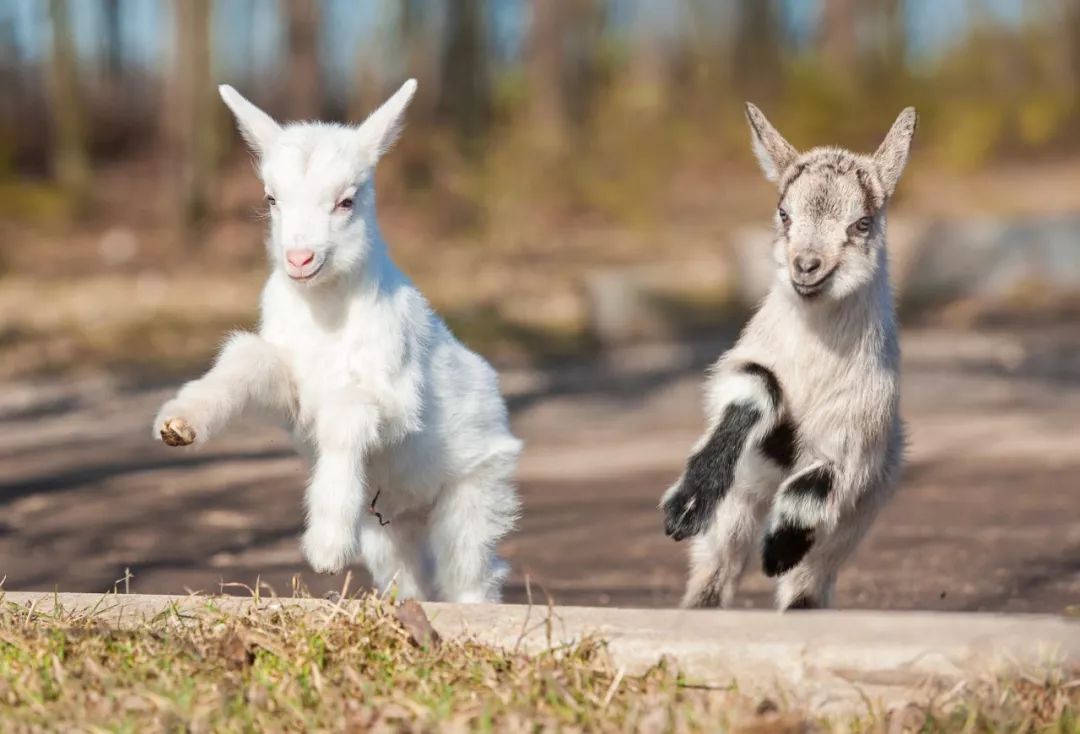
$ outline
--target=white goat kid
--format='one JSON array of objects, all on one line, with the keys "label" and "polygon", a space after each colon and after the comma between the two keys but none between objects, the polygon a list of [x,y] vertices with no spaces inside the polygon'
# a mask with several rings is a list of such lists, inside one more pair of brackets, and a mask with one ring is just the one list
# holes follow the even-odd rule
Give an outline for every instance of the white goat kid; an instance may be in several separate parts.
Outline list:
[{"label": "white goat kid", "polygon": [[514,525],[520,506],[512,480],[521,444],[509,431],[507,413],[493,368],[460,344],[391,260],[376,222],[373,177],[376,162],[395,139],[417,84],[411,79],[359,127],[320,123],[279,124],[227,85],[219,89],[247,141],[259,155],[271,226],[267,244],[272,270],[262,295],[259,334],[234,334],[208,374],[187,384],[159,411],[154,430],[168,446],[204,442],[248,406],[272,409],[292,423],[294,437],[315,466],[306,492],[307,526],[301,547],[314,570],[333,574],[361,556],[380,589],[395,581],[402,596],[469,602],[498,601],[506,567],[495,555],[495,545]]},{"label": "white goat kid", "polygon": [[800,155],[754,106],[747,104],[753,147],[767,178],[778,185],[780,196],[775,218],[776,281],[735,346],[717,361],[707,382],[705,406],[709,427],[694,449],[683,474],[662,498],[667,533],[677,541],[693,536],[690,576],[683,606],[729,606],[754,547],[761,541],[764,572],[778,580],[777,605],[781,610],[829,606],[839,567],[852,553],[893,488],[901,463],[904,438],[899,412],[899,345],[885,242],[885,209],[905,165],[917,118],[913,108],[903,110],[874,156],[866,156],[835,148],[817,148]]}]

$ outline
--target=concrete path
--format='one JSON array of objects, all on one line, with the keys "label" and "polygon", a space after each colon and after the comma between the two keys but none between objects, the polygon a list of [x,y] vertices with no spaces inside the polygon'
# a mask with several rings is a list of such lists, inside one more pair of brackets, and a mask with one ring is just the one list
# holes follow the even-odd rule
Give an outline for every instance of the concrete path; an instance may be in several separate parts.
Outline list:
[{"label": "concrete path", "polygon": [[[827,611],[781,614],[772,612],[659,610],[424,603],[424,609],[443,639],[474,640],[506,650],[521,649],[534,653],[593,637],[606,641],[612,664],[630,674],[640,674],[666,657],[674,663],[692,685],[727,686],[737,684],[741,690],[764,695],[788,694],[820,713],[857,710],[868,702],[886,706],[935,698],[940,705],[948,691],[1018,673],[1041,675],[1049,670],[1080,671],[1080,621],[1045,615],[849,612]],[[2,601],[23,610],[89,612],[106,623],[129,627],[173,607],[193,614],[207,608],[207,598],[158,595],[49,594],[6,592]],[[262,599],[260,606],[287,605],[329,608],[333,603],[319,599]],[[256,602],[238,597],[213,598],[216,609],[242,611]]]}]

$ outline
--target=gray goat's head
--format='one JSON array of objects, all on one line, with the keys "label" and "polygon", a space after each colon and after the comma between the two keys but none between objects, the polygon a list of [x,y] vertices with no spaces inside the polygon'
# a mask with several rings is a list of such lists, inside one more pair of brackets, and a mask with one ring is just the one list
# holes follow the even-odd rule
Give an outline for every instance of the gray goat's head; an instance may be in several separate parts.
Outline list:
[{"label": "gray goat's head", "polygon": [[775,218],[777,234],[775,255],[782,279],[804,300],[824,295],[835,300],[843,299],[872,282],[882,266],[884,242],[884,208],[895,189],[905,165],[917,121],[916,109],[909,107],[902,111],[874,155],[861,155],[840,148],[820,147],[801,154],[782,136],[757,107],[748,103],[746,107],[754,151],[768,179],[778,185],[780,196]]}]

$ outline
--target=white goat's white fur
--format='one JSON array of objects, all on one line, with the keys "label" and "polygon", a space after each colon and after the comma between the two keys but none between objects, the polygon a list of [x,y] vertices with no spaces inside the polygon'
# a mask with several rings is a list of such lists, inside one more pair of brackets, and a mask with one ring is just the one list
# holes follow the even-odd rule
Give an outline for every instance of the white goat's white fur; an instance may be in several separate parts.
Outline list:
[{"label": "white goat's white fur", "polygon": [[[390,258],[376,221],[372,178],[376,161],[394,140],[416,85],[412,79],[358,127],[313,123],[280,125],[228,86],[221,87],[222,97],[235,114],[244,137],[260,155],[260,172],[270,203],[271,232],[266,244],[273,269],[263,292],[259,332],[232,335],[209,372],[184,386],[158,413],[153,431],[173,446],[204,442],[247,407],[269,408],[289,420],[299,448],[314,464],[306,495],[307,527],[302,540],[303,553],[316,572],[338,572],[360,555],[381,589],[395,581],[402,596],[466,602],[498,601],[506,566],[495,555],[495,545],[514,525],[520,506],[512,479],[522,444],[511,434],[495,371],[486,361],[460,344]],[[299,280],[284,267],[285,252],[298,248],[312,253],[312,271]]]},{"label": "white goat's white fur", "polygon": [[[913,108],[903,111],[876,154],[865,156],[834,148],[819,148],[800,155],[752,105],[747,105],[753,144],[766,176],[781,189],[775,245],[776,281],[735,346],[718,360],[707,381],[705,407],[709,428],[694,449],[686,470],[661,501],[668,518],[668,533],[678,539],[693,536],[685,606],[729,606],[753,549],[764,540],[763,560],[778,579],[777,604],[780,609],[829,606],[840,565],[849,557],[895,486],[905,442],[899,411],[899,343],[885,241],[885,208],[904,166],[916,120]],[[713,479],[726,451],[735,463],[730,482],[719,484]],[[810,258],[820,262],[809,276],[801,264]],[[718,495],[709,505],[708,490]]]}]

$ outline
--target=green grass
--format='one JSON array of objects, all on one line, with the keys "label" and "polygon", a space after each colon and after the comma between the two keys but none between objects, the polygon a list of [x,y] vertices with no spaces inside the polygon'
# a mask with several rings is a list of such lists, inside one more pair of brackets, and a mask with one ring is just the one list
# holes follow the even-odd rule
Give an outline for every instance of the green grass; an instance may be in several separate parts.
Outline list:
[{"label": "green grass", "polygon": [[[0,716],[4,731],[433,731],[717,731],[990,731],[1077,732],[1078,687],[1058,678],[971,685],[939,707],[911,706],[891,715],[872,711],[860,719],[824,720],[808,711],[746,696],[735,690],[694,686],[666,662],[639,676],[624,675],[611,664],[601,639],[533,655],[454,640],[419,645],[426,619],[405,621],[391,601],[366,595],[346,604],[321,602],[315,605],[265,604],[230,611],[216,607],[212,600],[175,608],[150,620],[107,626],[100,615],[59,611],[37,612],[7,602],[0,614]],[[797,691],[778,699],[798,702]]]}]

